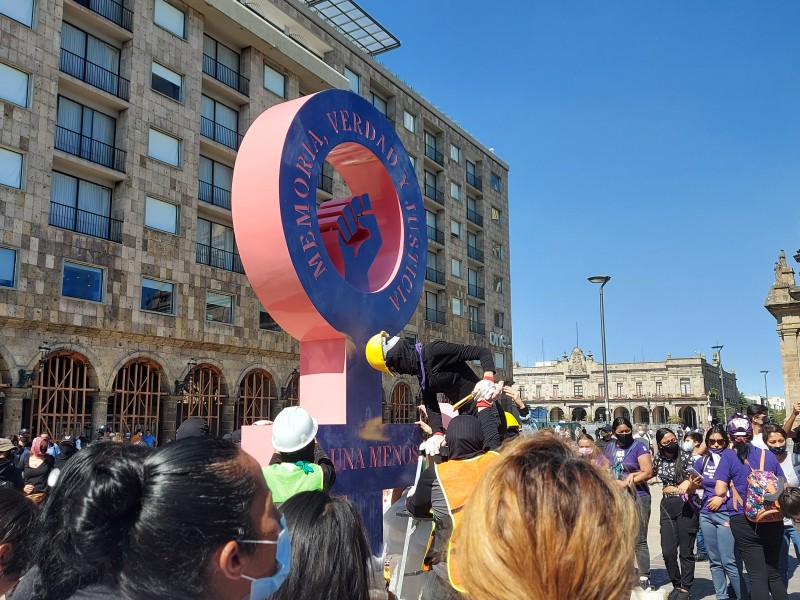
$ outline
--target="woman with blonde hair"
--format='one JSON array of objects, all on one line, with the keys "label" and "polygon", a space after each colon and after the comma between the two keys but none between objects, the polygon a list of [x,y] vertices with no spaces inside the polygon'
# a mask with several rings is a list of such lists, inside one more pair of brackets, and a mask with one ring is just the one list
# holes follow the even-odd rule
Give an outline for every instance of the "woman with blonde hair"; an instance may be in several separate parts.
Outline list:
[{"label": "woman with blonde hair", "polygon": [[538,434],[509,444],[501,455],[487,470],[465,507],[462,524],[455,532],[455,552],[451,555],[470,600],[517,600],[524,597],[545,600],[576,598],[584,600],[616,600],[627,597],[631,589],[630,566],[638,523],[636,510],[630,495],[619,490],[607,471],[579,457],[570,446],[552,434]]}]

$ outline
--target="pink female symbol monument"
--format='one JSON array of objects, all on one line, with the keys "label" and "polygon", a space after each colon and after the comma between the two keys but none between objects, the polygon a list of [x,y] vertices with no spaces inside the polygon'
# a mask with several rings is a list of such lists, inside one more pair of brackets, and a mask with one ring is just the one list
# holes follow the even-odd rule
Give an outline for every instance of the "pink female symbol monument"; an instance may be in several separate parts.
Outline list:
[{"label": "pink female symbol monument", "polygon": [[[300,341],[300,403],[321,423],[318,439],[338,467],[335,490],[345,494],[359,505],[370,533],[374,552],[380,548],[382,523],[380,489],[412,484],[420,435],[413,425],[382,425],[382,375],[369,366],[363,353],[367,340],[378,331],[399,332],[413,315],[422,292],[427,260],[427,233],[424,207],[412,162],[390,122],[363,98],[345,90],[328,90],[277,105],[261,114],[249,129],[241,145],[234,170],[232,210],[237,245],[249,280],[263,306],[285,331]],[[339,172],[350,193],[317,205],[317,183],[326,160]]]}]

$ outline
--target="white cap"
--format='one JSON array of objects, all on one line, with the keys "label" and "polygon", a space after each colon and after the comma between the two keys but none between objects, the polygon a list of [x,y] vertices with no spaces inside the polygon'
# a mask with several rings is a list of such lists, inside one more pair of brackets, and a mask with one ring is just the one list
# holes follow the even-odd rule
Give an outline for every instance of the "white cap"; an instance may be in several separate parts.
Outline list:
[{"label": "white cap", "polygon": [[312,418],[306,410],[298,406],[283,408],[274,421],[272,433],[272,444],[275,449],[281,452],[294,452],[303,448],[313,441],[318,430],[318,424],[316,419]]}]

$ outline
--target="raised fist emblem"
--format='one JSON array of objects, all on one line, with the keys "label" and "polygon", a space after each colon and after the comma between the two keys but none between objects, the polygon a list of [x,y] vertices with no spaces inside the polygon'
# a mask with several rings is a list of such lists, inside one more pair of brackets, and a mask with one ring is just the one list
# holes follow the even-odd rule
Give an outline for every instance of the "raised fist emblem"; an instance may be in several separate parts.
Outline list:
[{"label": "raised fist emblem", "polygon": [[382,244],[382,240],[376,217],[372,211],[369,195],[365,194],[342,199],[332,199],[322,204],[318,210],[318,220],[324,243],[333,263],[349,284],[355,288],[364,291],[370,291],[369,270],[376,258]]}]

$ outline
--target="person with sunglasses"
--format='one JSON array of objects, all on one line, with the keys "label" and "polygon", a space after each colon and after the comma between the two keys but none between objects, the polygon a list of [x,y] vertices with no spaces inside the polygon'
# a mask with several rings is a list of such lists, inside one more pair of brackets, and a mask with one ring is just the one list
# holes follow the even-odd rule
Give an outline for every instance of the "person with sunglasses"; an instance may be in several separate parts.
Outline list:
[{"label": "person with sunglasses", "polygon": [[702,486],[702,501],[699,522],[708,556],[716,600],[724,600],[728,598],[728,582],[737,600],[749,597],[742,571],[741,559],[735,551],[735,543],[730,527],[730,512],[733,508],[730,500],[726,495],[716,496],[716,471],[725,453],[733,453],[728,448],[729,440],[726,428],[719,424],[714,424],[706,433],[705,442],[707,451],[694,460],[693,469],[695,475],[693,482]]}]

